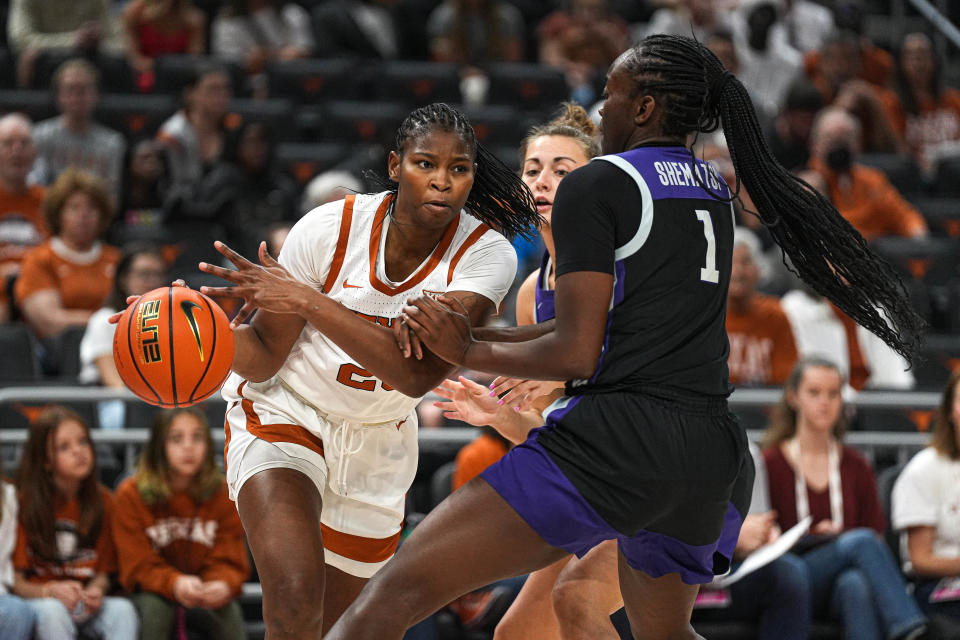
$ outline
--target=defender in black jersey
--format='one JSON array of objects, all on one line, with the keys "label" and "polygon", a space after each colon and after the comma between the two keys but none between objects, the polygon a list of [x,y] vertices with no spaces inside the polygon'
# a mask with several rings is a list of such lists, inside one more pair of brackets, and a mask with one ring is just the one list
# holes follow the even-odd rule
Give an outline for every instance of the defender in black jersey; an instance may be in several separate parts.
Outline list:
[{"label": "defender in black jersey", "polygon": [[[697,638],[688,621],[699,586],[727,567],[749,499],[753,470],[742,428],[727,409],[725,305],[732,250],[732,213],[728,187],[684,146],[688,135],[715,130],[722,120],[734,166],[773,236],[805,279],[858,321],[902,352],[911,353],[919,326],[891,268],[868,251],[862,239],[823,197],[777,164],[766,147],[746,90],[703,45],[682,36],[651,36],[616,60],[608,75],[602,119],[604,156],[573,172],[560,185],[552,213],[557,262],[554,322],[506,330],[471,330],[453,300],[418,298],[405,308],[404,323],[431,352],[449,362],[517,378],[567,380],[566,395],[551,406],[544,425],[492,467],[445,500],[419,526],[328,635],[331,640],[400,639],[406,628],[461,594],[504,577],[543,567],[567,551],[582,553],[603,539],[618,539],[620,587],[635,638]],[[407,330],[398,322],[397,339],[404,346]]]}]

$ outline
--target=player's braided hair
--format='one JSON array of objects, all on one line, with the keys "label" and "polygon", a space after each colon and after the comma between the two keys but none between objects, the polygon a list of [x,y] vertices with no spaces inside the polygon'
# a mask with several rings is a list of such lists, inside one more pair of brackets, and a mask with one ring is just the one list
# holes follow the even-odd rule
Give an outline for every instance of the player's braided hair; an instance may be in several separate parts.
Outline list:
[{"label": "player's braided hair", "polygon": [[[804,181],[789,173],[774,158],[763,136],[750,98],[743,84],[730,73],[710,50],[692,38],[654,34],[621,56],[620,63],[633,78],[637,89],[652,95],[665,110],[661,123],[665,135],[684,137],[689,134],[714,131],[722,124],[737,179],[736,192],[743,183],[755,204],[756,213],[792,263],[791,268],[806,282],[855,320],[909,360],[917,353],[924,323],[910,305],[905,286],[896,271],[868,248],[862,236],[842,217],[829,200]],[[711,191],[701,182],[701,186],[716,199],[729,200]]]},{"label": "player's braided hair", "polygon": [[[474,154],[474,159],[477,166],[473,185],[465,205],[466,210],[472,215],[510,238],[519,235],[530,239],[543,220],[537,212],[534,197],[528,188],[513,171],[481,145],[470,122],[460,111],[444,103],[434,103],[415,110],[408,115],[397,130],[395,142],[397,154],[403,154],[405,144],[409,139],[421,136],[435,129],[454,132],[464,141]],[[395,181],[374,176],[367,176],[386,186],[388,190],[396,192],[398,185]]]}]

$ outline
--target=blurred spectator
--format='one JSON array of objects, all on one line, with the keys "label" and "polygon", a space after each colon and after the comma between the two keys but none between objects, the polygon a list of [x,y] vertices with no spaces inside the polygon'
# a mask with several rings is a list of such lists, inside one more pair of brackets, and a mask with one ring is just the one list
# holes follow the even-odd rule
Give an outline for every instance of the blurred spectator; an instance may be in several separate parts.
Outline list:
[{"label": "blurred spectator", "polygon": [[265,125],[261,123],[245,123],[229,133],[223,159],[202,181],[199,188],[197,208],[191,209],[191,217],[198,218],[204,217],[219,223],[226,232],[226,242],[243,255],[256,257],[260,242],[265,240],[268,227],[282,221],[292,222],[298,220],[299,188],[295,180],[278,169],[274,157],[274,144]]},{"label": "blurred spectator", "polygon": [[705,42],[706,46],[714,53],[726,69],[735,75],[738,75],[740,71],[740,63],[732,32],[726,29],[721,29],[711,33]]},{"label": "blurred spectator", "polygon": [[566,3],[570,8],[556,11],[548,15],[537,28],[540,63],[563,69],[574,101],[586,106],[592,104],[597,98],[596,84],[598,78],[602,79],[610,65],[630,45],[627,23],[610,11],[607,0],[570,0]]},{"label": "blurred spectator", "polygon": [[781,305],[789,320],[801,358],[830,355],[844,377],[854,389],[872,388],[881,389],[912,389],[915,385],[915,379],[905,359],[889,347],[879,338],[860,326],[826,299],[809,288],[805,287],[788,292],[781,299]]},{"label": "blurred spectator", "polygon": [[935,52],[930,38],[924,33],[909,33],[904,38],[897,63],[896,84],[900,101],[887,105],[891,112],[890,116],[898,132],[903,138],[911,154],[921,167],[927,171],[934,169],[937,162],[945,156],[960,156],[960,93],[957,89],[944,86],[942,62]]},{"label": "blurred spectator", "polygon": [[32,181],[47,185],[52,184],[65,169],[73,167],[92,173],[105,181],[112,198],[118,198],[123,159],[126,149],[126,142],[122,134],[94,121],[93,115],[99,100],[98,82],[99,75],[95,67],[84,59],[78,58],[62,63],[54,75],[53,87],[58,107],[62,115],[37,123],[34,129],[34,140],[37,150],[37,161],[31,176]]},{"label": "blurred spectator", "polygon": [[457,454],[455,470],[451,480],[452,490],[457,490],[505,455],[513,445],[495,429],[487,425],[481,425],[478,437],[460,449]]},{"label": "blurred spectator", "polygon": [[167,267],[158,249],[145,246],[126,250],[117,265],[112,290],[100,308],[89,319],[80,346],[81,369],[77,380],[83,384],[98,384],[113,388],[124,388],[113,358],[113,341],[116,325],[108,322],[109,317],[127,307],[126,299],[130,296],[138,296],[166,284]]},{"label": "blurred spectator", "polygon": [[45,189],[38,185],[28,186],[27,178],[36,158],[36,150],[33,139],[32,123],[25,115],[13,113],[0,118],[0,280],[5,281],[19,272],[21,261],[28,250],[41,243],[48,234],[41,212]]},{"label": "blurred spectator", "polygon": [[41,339],[52,338],[71,326],[85,325],[94,311],[98,310],[112,287],[115,268],[120,258],[119,250],[100,241],[114,213],[114,204],[101,180],[90,174],[72,168],[63,172],[49,191],[43,205],[47,225],[53,234],[52,238],[25,254],[21,273],[15,284],[15,297],[26,321]]},{"label": "blurred spectator", "polygon": [[694,37],[701,42],[705,42],[713,32],[730,29],[729,9],[733,7],[730,2],[722,3],[715,0],[677,0],[672,7],[665,7],[657,10],[651,18],[647,26],[646,35],[657,34],[668,34]]},{"label": "blurred spectator", "polygon": [[[168,640],[172,637],[186,637],[188,629],[207,638],[226,640],[244,640],[246,636],[241,609],[237,599],[249,574],[249,565],[240,518],[228,495],[225,478],[214,462],[214,450],[210,429],[202,413],[194,409],[179,409],[158,413],[134,476],[123,481],[117,488],[113,530],[118,554],[120,583],[132,596],[143,622],[142,640]],[[186,609],[183,622],[178,622],[179,608]]]},{"label": "blurred spectator", "polygon": [[339,170],[330,170],[319,174],[312,179],[304,189],[300,207],[302,215],[323,204],[341,199],[348,195],[361,192],[364,188],[362,182],[351,172]]},{"label": "blurred spectator", "polygon": [[879,236],[890,235],[910,237],[925,237],[928,231],[923,215],[906,201],[881,170],[865,166],[856,162],[860,148],[860,126],[855,118],[842,109],[832,107],[824,110],[817,116],[811,133],[809,166],[823,176],[828,185],[828,197],[844,217],[868,240]]},{"label": "blurred spectator", "polygon": [[[786,553],[730,586],[728,606],[718,607],[695,607],[692,617],[692,622],[749,621],[757,623],[756,640],[807,640],[812,622],[809,579],[805,563],[793,553]],[[749,513],[744,518],[734,552],[733,572],[754,552],[763,546],[774,543],[782,533],[776,521],[776,512],[771,509],[766,468],[762,454],[756,444],[748,442],[755,469],[753,490]],[[704,584],[700,592],[709,593],[712,586]]]},{"label": "blurred spectator", "polygon": [[764,456],[770,485],[771,506],[783,531],[811,516],[810,532],[796,547],[810,574],[813,614],[816,619],[832,618],[841,623],[845,638],[916,638],[925,628],[926,620],[907,591],[904,580],[888,547],[880,537],[887,524],[877,495],[876,479],[868,461],[854,449],[842,444],[843,375],[830,360],[808,359],[799,361],[786,382],[784,396],[765,436]]},{"label": "blurred spectator", "polygon": [[32,83],[35,60],[40,53],[50,50],[74,50],[79,54],[91,55],[99,52],[120,53],[123,44],[108,0],[11,0],[7,22],[9,47],[17,54],[17,75],[20,86],[27,87]]},{"label": "blurred spectator", "polygon": [[153,89],[155,83],[154,64],[156,58],[170,54],[182,54],[201,55],[206,52],[206,16],[188,0],[132,0],[123,8],[121,19],[128,63],[136,74],[136,84],[138,89],[145,92]]},{"label": "blurred spectator", "polygon": [[213,23],[211,53],[219,58],[243,64],[249,73],[261,73],[267,62],[274,60],[284,61],[308,57],[313,51],[315,45],[309,13],[298,4],[284,0],[226,0]]},{"label": "blurred spectator", "polygon": [[514,6],[502,0],[444,0],[429,16],[427,27],[432,55],[435,60],[477,66],[493,61],[520,61],[523,57],[525,28],[521,14]]},{"label": "blurred spectator", "polygon": [[18,524],[18,497],[14,485],[4,479],[0,479],[0,636],[6,640],[32,640],[36,615],[32,608],[23,600],[11,592],[14,585],[14,573],[12,557],[16,544]]},{"label": "blurred spectator", "polygon": [[783,0],[742,0],[733,16],[733,24],[739,63],[738,77],[748,90],[755,105],[767,119],[772,119],[780,111],[790,84],[802,68],[802,55],[788,43],[782,22],[784,6]]},{"label": "blurred spectator", "polygon": [[788,89],[784,101],[783,107],[776,116],[772,124],[767,130],[767,141],[774,156],[788,171],[795,171],[807,166],[809,158],[810,135],[816,115],[823,106],[822,96],[809,81],[802,77],[794,80]]},{"label": "blurred spectator", "polygon": [[[888,115],[888,105],[897,101],[896,95],[886,87],[890,74],[888,69],[884,74],[873,73],[878,79],[867,78],[866,68],[873,48],[868,42],[851,32],[838,32],[826,39],[814,66],[808,54],[805,63],[807,74],[820,91],[826,103],[846,110],[858,119],[862,126],[861,148],[870,152],[895,152],[900,150],[902,143]],[[889,60],[889,54],[881,52]]]},{"label": "blurred spectator", "polygon": [[827,7],[809,0],[784,0],[786,10],[783,21],[786,32],[787,42],[794,48],[803,53],[816,50],[822,46],[824,38],[835,29],[832,12]]},{"label": "blurred spectator", "polygon": [[319,57],[330,57],[350,55],[366,59],[393,59],[398,57],[401,46],[399,28],[394,12],[395,0],[331,0],[318,4],[312,14],[316,46],[315,55]]},{"label": "blurred spectator", "polygon": [[131,144],[124,162],[124,174],[118,215],[111,228],[110,237],[111,241],[118,246],[131,241],[159,241],[163,231],[162,226],[165,218],[164,205],[169,187],[169,175],[166,158],[163,147],[154,139],[142,139]]},{"label": "blurred spectator", "polygon": [[279,222],[268,227],[265,236],[265,240],[267,244],[267,249],[271,256],[278,257],[287,237],[292,227],[292,222]]},{"label": "blurred spectator", "polygon": [[755,290],[760,277],[758,263],[762,258],[760,241],[751,231],[742,227],[736,227],[734,235],[734,244],[731,275],[728,292],[726,327],[730,344],[728,363],[731,383],[745,386],[783,385],[797,358],[797,351],[789,321],[777,297],[761,295]]},{"label": "blurred spectator", "polygon": [[135,608],[126,598],[109,596],[110,575],[117,571],[117,557],[111,526],[115,514],[113,496],[97,479],[96,456],[91,442],[89,426],[74,411],[53,405],[44,410],[31,426],[20,465],[18,483],[21,494],[21,515],[14,560],[16,574],[14,591],[27,600],[37,614],[36,640],[59,640],[78,637],[79,633],[103,640],[135,640],[139,624]]},{"label": "blurred spectator", "polygon": [[165,149],[171,174],[171,189],[169,206],[176,211],[185,202],[190,203],[195,197],[195,191],[200,180],[221,157],[225,142],[224,120],[231,97],[231,81],[229,73],[224,67],[212,64],[204,64],[197,68],[195,74],[183,89],[183,108],[171,117],[161,126],[157,139]]},{"label": "blurred spectator", "polygon": [[933,436],[930,446],[916,454],[902,471],[894,486],[892,496],[892,526],[901,533],[905,573],[915,578],[914,596],[920,608],[928,615],[945,615],[955,623],[960,625],[960,602],[954,585],[960,576],[960,426],[960,397],[957,393],[960,371],[955,371],[946,386],[934,421]]}]

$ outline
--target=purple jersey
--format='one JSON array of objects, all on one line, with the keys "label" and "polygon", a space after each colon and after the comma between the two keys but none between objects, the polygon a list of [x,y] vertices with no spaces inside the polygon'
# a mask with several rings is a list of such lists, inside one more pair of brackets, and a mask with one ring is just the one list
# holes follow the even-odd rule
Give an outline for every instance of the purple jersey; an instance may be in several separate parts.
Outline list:
[{"label": "purple jersey", "polygon": [[535,309],[534,317],[536,323],[542,323],[555,317],[555,309],[554,302],[555,290],[547,288],[549,281],[550,266],[551,266],[549,253],[545,251],[541,262],[541,266],[538,273],[535,294]]}]

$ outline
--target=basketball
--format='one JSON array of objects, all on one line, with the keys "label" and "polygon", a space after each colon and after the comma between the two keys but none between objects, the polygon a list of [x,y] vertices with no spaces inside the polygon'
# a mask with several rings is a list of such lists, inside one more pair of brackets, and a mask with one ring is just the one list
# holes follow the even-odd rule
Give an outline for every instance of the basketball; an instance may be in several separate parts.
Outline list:
[{"label": "basketball", "polygon": [[124,311],[118,323],[113,342],[113,353],[118,372],[126,386],[141,399],[150,404],[166,408],[190,406],[207,398],[218,390],[230,371],[234,353],[234,343],[229,321],[222,309],[205,295],[184,287],[162,287],[142,295]]}]

